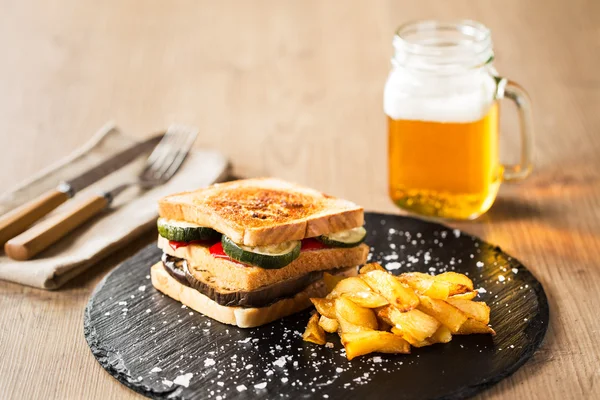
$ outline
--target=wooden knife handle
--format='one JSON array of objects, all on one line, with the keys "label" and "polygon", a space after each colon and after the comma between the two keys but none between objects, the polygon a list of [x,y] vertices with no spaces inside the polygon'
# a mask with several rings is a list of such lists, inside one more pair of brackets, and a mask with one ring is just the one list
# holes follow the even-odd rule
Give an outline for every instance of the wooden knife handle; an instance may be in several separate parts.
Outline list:
[{"label": "wooden knife handle", "polygon": [[7,241],[23,232],[35,222],[66,201],[69,197],[68,193],[55,189],[53,189],[30,201],[0,217],[0,246],[4,245]]},{"label": "wooden knife handle", "polygon": [[101,195],[97,195],[90,198],[78,205],[73,209],[63,214],[57,215],[34,226],[30,229],[8,241],[4,246],[6,255],[12,259],[21,261],[30,259],[40,252],[56,242],[70,232],[97,214],[106,207],[109,203],[108,199]]}]

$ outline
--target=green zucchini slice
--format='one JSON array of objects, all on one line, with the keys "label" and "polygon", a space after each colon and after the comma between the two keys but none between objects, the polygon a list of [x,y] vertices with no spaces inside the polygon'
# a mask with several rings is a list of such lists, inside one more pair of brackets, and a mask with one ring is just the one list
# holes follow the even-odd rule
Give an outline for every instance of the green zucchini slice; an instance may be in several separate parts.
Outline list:
[{"label": "green zucchini slice", "polygon": [[240,245],[234,242],[224,234],[221,240],[224,252],[231,258],[242,263],[248,264],[267,269],[279,269],[289,264],[300,255],[301,245],[301,241],[290,241],[275,245],[263,246],[248,246]]},{"label": "green zucchini slice", "polygon": [[189,242],[197,240],[218,240],[222,234],[211,228],[205,227],[182,221],[168,220],[160,217],[157,222],[157,226],[159,234],[169,240],[181,242]]},{"label": "green zucchini slice", "polygon": [[366,230],[363,226],[351,229],[326,235],[322,235],[316,238],[316,239],[329,246],[336,247],[341,247],[345,248],[354,247],[360,244],[365,240],[366,234]]}]

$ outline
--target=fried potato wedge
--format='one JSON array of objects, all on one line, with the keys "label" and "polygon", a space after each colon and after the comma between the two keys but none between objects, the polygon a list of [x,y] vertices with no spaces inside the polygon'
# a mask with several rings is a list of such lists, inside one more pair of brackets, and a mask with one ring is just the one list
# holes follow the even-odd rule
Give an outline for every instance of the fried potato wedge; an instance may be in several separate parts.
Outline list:
[{"label": "fried potato wedge", "polygon": [[351,323],[343,319],[339,319],[337,320],[338,324],[338,332],[341,336],[342,333],[350,333],[366,331],[368,330],[372,330],[372,329],[362,326]]},{"label": "fried potato wedge", "polygon": [[339,324],[337,320],[321,315],[318,323],[321,328],[326,332],[330,333],[334,333],[338,331],[339,327]]},{"label": "fried potato wedge", "polygon": [[386,272],[389,272],[383,267],[379,264],[375,263],[368,263],[370,264],[366,264],[359,270],[359,274],[364,274],[371,271],[376,270],[377,270],[388,273]]},{"label": "fried potato wedge", "polygon": [[457,308],[443,300],[434,299],[424,296],[420,296],[420,304],[418,307],[419,310],[433,317],[444,325],[449,328],[452,333],[456,333],[469,317],[466,314]]},{"label": "fried potato wedge", "polygon": [[481,322],[486,325],[489,323],[490,315],[490,308],[486,303],[482,302],[476,302],[468,300],[449,298],[447,302],[465,313],[469,317]]},{"label": "fried potato wedge", "polygon": [[496,334],[488,325],[490,318],[490,308],[483,302],[472,301],[479,293],[473,289],[473,282],[467,276],[454,272],[448,272],[435,276],[418,272],[404,273],[396,277],[375,262],[361,267],[358,276],[344,278],[325,273],[323,278],[329,293],[325,298],[310,298],[317,311],[312,315],[303,334],[303,340],[322,345],[326,343],[325,333],[338,333],[345,348],[348,360],[373,352],[390,353],[410,353],[410,346],[422,347],[451,341],[453,334]]},{"label": "fried potato wedge", "polygon": [[470,291],[458,294],[455,294],[449,297],[449,298],[456,299],[471,300],[478,296],[478,292],[473,290],[474,291]]},{"label": "fried potato wedge", "polygon": [[323,345],[326,343],[325,334],[324,330],[318,325],[319,319],[319,313],[314,313],[309,320],[305,331],[303,335],[303,340],[314,343],[319,345]]},{"label": "fried potato wedge", "polygon": [[373,331],[367,331],[351,333],[345,333],[340,336],[346,350],[347,359],[351,360],[356,357],[374,352],[398,354],[410,354],[410,344],[400,336],[387,332]]},{"label": "fried potato wedge", "polygon": [[340,281],[334,288],[331,292],[329,296],[335,297],[339,296],[345,293],[360,292],[367,292],[372,290],[361,278],[357,277],[349,277]]},{"label": "fried potato wedge", "polygon": [[368,308],[375,308],[384,306],[389,304],[386,298],[379,294],[369,290],[370,291],[350,292],[342,293],[341,297],[348,299],[360,306]]},{"label": "fried potato wedge", "polygon": [[426,339],[432,343],[447,343],[451,341],[452,339],[452,334],[450,330],[450,329],[443,325],[441,325],[435,333],[430,338]]},{"label": "fried potato wedge", "polygon": [[391,332],[400,336],[404,338],[410,344],[415,347],[423,347],[431,345],[438,343],[449,343],[452,339],[452,335],[449,329],[445,326],[441,325],[435,333],[430,337],[420,341],[396,327],[392,327]]},{"label": "fried potato wedge", "polygon": [[450,293],[451,283],[442,281],[435,280],[433,276],[424,273],[414,272],[399,275],[398,279],[409,286],[420,294],[430,297],[444,300],[447,299]]},{"label": "fried potato wedge", "polygon": [[416,272],[410,272],[408,273],[404,273],[396,277],[400,280],[400,281],[408,285],[418,292],[423,293],[429,289],[434,280],[433,276],[424,273]]},{"label": "fried potato wedge", "polygon": [[405,333],[401,330],[397,328],[393,327],[392,328],[392,333],[397,335],[401,337],[408,342],[411,346],[419,348],[422,347],[428,346],[432,344],[428,340],[424,340],[420,341],[416,339],[408,334]]},{"label": "fried potato wedge", "polygon": [[358,305],[351,301],[343,297],[335,299],[335,316],[339,323],[343,320],[351,324],[375,330],[378,326],[376,315],[372,310]]},{"label": "fried potato wedge", "polygon": [[402,312],[414,309],[419,303],[419,298],[410,287],[406,286],[389,273],[378,270],[372,270],[360,276],[374,291],[380,294],[392,305]]},{"label": "fried potato wedge", "polygon": [[[435,280],[447,282],[455,284],[458,286],[465,286],[468,290],[459,291],[455,293],[462,293],[465,291],[472,291],[474,288],[472,280],[465,275],[451,271],[442,273],[435,276]],[[450,294],[456,294],[451,292]]]},{"label": "fried potato wedge", "polygon": [[459,335],[480,334],[491,334],[493,337],[496,333],[492,328],[485,324],[470,317],[459,329],[455,334]]},{"label": "fried potato wedge", "polygon": [[401,312],[394,307],[390,306],[382,308],[378,312],[378,316],[405,334],[420,342],[431,336],[437,331],[441,324],[438,320],[417,309],[415,309],[405,312]]},{"label": "fried potato wedge", "polygon": [[328,317],[326,318],[336,319],[335,308],[335,300],[331,299],[319,298],[311,298],[310,300],[313,304],[319,314]]},{"label": "fried potato wedge", "polygon": [[324,272],[323,275],[323,280],[327,290],[327,293],[330,293],[335,287],[339,282],[345,278],[344,276],[329,274],[331,273]]}]

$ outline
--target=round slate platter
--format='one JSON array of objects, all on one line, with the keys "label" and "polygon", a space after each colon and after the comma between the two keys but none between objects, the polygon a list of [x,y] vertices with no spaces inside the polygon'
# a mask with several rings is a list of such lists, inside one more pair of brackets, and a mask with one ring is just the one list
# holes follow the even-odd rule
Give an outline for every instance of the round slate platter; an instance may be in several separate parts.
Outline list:
[{"label": "round slate platter", "polygon": [[311,311],[306,311],[259,328],[243,329],[222,324],[190,310],[154,289],[148,276],[150,266],[159,260],[161,252],[152,244],[111,272],[98,286],[89,301],[84,318],[84,333],[93,354],[110,375],[133,390],[152,398],[236,399],[263,398],[394,399],[436,398],[452,399],[469,397],[510,375],[526,361],[542,343],[549,322],[549,308],[543,287],[524,266],[497,247],[445,226],[413,218],[386,214],[366,213],[367,242],[371,247],[370,259],[381,263],[394,273],[417,271],[436,273],[452,270],[468,274],[480,290],[479,298],[491,306],[491,324],[498,334],[494,337],[486,335],[455,336],[451,342],[413,350],[410,355],[373,354],[347,361],[337,335],[330,333],[326,347],[301,341],[301,336]]}]

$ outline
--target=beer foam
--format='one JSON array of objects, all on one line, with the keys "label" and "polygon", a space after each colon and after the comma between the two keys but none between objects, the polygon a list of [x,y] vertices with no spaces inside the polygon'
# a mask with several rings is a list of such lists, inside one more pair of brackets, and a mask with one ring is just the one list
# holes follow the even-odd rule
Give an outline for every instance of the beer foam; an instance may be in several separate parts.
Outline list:
[{"label": "beer foam", "polygon": [[452,76],[440,77],[418,77],[405,70],[395,69],[390,74],[384,90],[384,112],[393,119],[399,119],[438,122],[466,123],[480,120],[484,117],[495,99],[496,84],[493,77],[486,73],[475,73],[456,77]]}]

